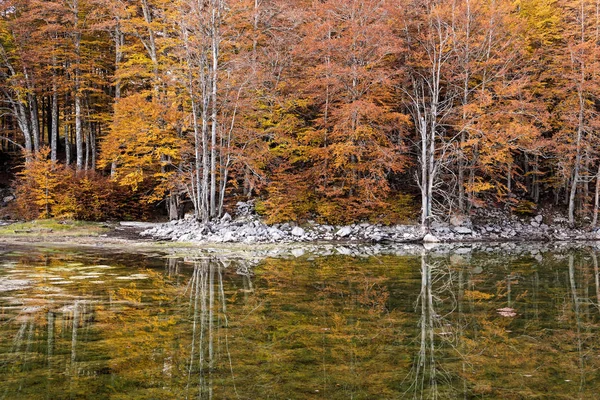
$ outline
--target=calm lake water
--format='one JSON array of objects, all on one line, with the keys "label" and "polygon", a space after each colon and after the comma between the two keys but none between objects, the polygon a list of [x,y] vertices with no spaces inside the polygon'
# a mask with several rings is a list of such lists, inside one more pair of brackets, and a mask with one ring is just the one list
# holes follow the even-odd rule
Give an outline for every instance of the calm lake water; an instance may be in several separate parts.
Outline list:
[{"label": "calm lake water", "polygon": [[160,254],[130,254],[44,248],[0,248],[0,399],[264,399],[535,398],[594,399],[600,394],[600,294],[598,261],[594,247],[556,248],[516,247],[450,251],[356,257],[344,255],[315,256],[308,253],[295,257],[255,260],[199,254],[182,258]]}]

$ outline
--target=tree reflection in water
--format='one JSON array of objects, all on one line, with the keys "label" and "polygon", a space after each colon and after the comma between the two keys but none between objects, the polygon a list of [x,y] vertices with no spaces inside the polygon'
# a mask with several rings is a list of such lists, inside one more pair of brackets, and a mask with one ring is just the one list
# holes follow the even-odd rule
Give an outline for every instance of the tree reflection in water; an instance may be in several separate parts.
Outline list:
[{"label": "tree reflection in water", "polygon": [[[190,311],[192,323],[189,364],[187,370],[186,398],[195,397],[190,394],[190,388],[197,382],[198,393],[197,397],[203,399],[213,399],[213,374],[215,370],[215,362],[222,357],[224,352],[229,366],[234,392],[238,396],[230,350],[228,333],[229,323],[227,315],[227,304],[223,282],[223,273],[224,263],[215,259],[202,259],[194,262],[194,269],[188,286]],[[215,351],[215,337],[217,341],[217,348]]]},{"label": "tree reflection in water", "polygon": [[440,352],[456,348],[456,341],[460,339],[457,321],[452,320],[452,314],[457,308],[458,304],[455,292],[455,280],[457,275],[445,260],[432,261],[424,250],[420,257],[420,268],[421,282],[420,291],[415,305],[415,309],[419,316],[418,323],[419,330],[418,343],[418,349],[410,372],[404,380],[410,383],[404,394],[412,393],[412,398],[420,398],[437,399],[452,388],[452,374],[444,368],[443,362],[437,359],[448,355],[439,355]]},{"label": "tree reflection in water", "polygon": [[183,259],[174,257],[158,258],[149,266],[127,259],[121,264],[91,258],[82,262],[79,256],[21,254],[7,260],[0,272],[0,285],[13,285],[0,296],[0,399],[80,398],[145,399],[324,398],[328,399],[415,398],[486,398],[509,399],[536,397],[593,399],[600,389],[600,342],[600,276],[596,248],[581,249],[495,254],[468,251],[455,254],[424,252],[416,256],[357,257],[337,256],[264,259],[257,268],[245,258],[218,259],[214,254]]}]

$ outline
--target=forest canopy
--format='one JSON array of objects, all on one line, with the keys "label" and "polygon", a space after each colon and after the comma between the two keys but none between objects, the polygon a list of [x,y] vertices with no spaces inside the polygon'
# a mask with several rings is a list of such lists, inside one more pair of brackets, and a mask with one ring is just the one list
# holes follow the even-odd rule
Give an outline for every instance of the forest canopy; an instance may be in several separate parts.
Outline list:
[{"label": "forest canopy", "polygon": [[258,210],[272,223],[289,220],[345,223],[363,220],[385,223],[401,222],[420,214],[421,225],[455,214],[469,214],[474,208],[497,207],[527,213],[546,203],[564,207],[572,224],[586,216],[596,225],[600,190],[600,144],[598,140],[600,15],[597,0],[324,0],[320,1],[250,0],[5,0],[0,3],[0,149],[22,163],[16,178],[19,209],[23,218],[68,217],[91,219],[151,217],[161,205],[173,220],[190,211],[203,222],[218,218],[240,199],[256,198]]}]

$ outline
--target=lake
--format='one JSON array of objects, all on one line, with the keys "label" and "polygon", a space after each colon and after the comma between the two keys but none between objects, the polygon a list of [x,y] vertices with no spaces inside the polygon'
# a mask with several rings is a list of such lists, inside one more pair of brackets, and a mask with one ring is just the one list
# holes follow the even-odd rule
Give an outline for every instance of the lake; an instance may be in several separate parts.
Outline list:
[{"label": "lake", "polygon": [[427,250],[414,246],[402,251],[335,252],[335,245],[325,252],[303,250],[273,257],[215,250],[207,252],[189,250],[189,254],[158,251],[136,252],[44,247],[0,247],[0,399],[396,399],[403,398],[592,399],[600,394],[600,294],[598,250],[594,245],[499,244]]}]

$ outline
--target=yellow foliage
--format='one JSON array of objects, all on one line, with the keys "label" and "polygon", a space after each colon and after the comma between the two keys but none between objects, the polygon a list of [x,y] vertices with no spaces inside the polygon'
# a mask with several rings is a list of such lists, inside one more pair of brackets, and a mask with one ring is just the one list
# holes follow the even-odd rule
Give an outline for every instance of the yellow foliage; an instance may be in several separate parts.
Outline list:
[{"label": "yellow foliage", "polygon": [[18,205],[23,215],[28,219],[43,218],[48,218],[52,217],[52,209],[57,203],[58,193],[56,189],[60,185],[63,175],[63,170],[54,162],[49,159],[50,149],[45,147],[31,157],[31,160],[25,163],[24,168],[18,175],[17,193]]},{"label": "yellow foliage", "polygon": [[494,297],[494,295],[487,293],[482,292],[475,290],[465,290],[464,294],[464,298],[468,300],[480,301],[483,300],[488,300]]},{"label": "yellow foliage", "polygon": [[128,186],[135,191],[145,179],[155,179],[160,186],[171,176],[165,172],[165,168],[178,161],[183,143],[177,136],[175,127],[176,121],[169,121],[169,118],[177,118],[177,113],[170,113],[170,109],[153,98],[149,99],[147,94],[140,93],[121,99],[115,104],[114,117],[108,137],[103,143],[99,165],[104,168],[114,163],[116,170],[113,179],[121,185]]}]

